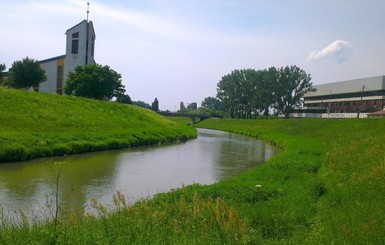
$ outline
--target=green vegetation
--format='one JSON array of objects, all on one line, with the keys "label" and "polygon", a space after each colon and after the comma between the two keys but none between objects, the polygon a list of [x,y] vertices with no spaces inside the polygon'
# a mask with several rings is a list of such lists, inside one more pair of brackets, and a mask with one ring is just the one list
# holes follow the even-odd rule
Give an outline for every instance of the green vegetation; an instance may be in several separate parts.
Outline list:
[{"label": "green vegetation", "polygon": [[20,161],[33,158],[114,149],[153,144],[160,142],[165,142],[188,139],[196,136],[195,129],[175,123],[151,111],[134,106],[102,101],[97,101],[83,98],[67,97],[49,94],[35,93],[4,88],[0,86],[0,162]]},{"label": "green vegetation", "polygon": [[270,108],[276,109],[278,113],[284,115],[287,119],[295,106],[299,106],[302,102],[301,99],[303,95],[310,91],[315,91],[312,87],[311,78],[305,71],[296,66],[287,66],[279,68],[271,67],[268,69],[257,71],[253,69],[234,70],[229,74],[225,75],[217,85],[217,97],[224,105],[231,118],[238,118],[247,119],[254,118],[261,113],[268,117]]},{"label": "green vegetation", "polygon": [[125,86],[122,84],[121,75],[112,69],[108,66],[103,66],[99,64],[87,64],[83,66],[77,66],[73,72],[69,72],[68,77],[66,81],[64,89],[66,94],[95,99],[100,100],[111,100],[113,97],[118,98],[124,97],[125,90]]},{"label": "green vegetation", "polygon": [[27,57],[19,61],[13,62],[12,66],[9,71],[9,80],[7,83],[7,85],[13,88],[23,89],[27,90],[32,87],[38,87],[40,83],[47,79],[45,72],[41,67],[39,62],[37,60]]},{"label": "green vegetation", "polygon": [[36,223],[30,226],[27,219],[17,227],[7,224],[3,225],[0,229],[0,241],[4,244],[215,244],[228,242],[234,244],[243,242],[247,236],[247,232],[245,224],[234,209],[225,204],[223,200],[201,199],[196,193],[189,204],[184,197],[170,199],[166,202],[159,202],[142,201],[133,206],[127,204],[124,196],[118,193],[114,195],[112,205],[108,207],[101,205],[94,200],[92,204],[97,214],[90,214],[84,219],[69,223]]},{"label": "green vegetation", "polygon": [[[305,119],[303,120],[283,120],[261,121],[235,120],[205,120],[198,126],[236,132],[261,138],[283,147],[286,151],[272,159],[268,163],[245,174],[202,189],[199,194],[203,196],[220,197],[239,211],[257,240],[276,243],[313,244],[381,244],[385,239],[385,210],[382,206],[385,202],[385,155],[383,151],[385,146],[384,121],[376,119],[323,120],[315,119]],[[263,186],[257,189],[255,185]]]},{"label": "green vegetation", "polygon": [[223,180],[210,186],[192,185],[128,206],[124,197],[119,193],[114,196],[113,207],[104,207],[95,201],[93,205],[97,213],[80,220],[38,223],[28,226],[28,220],[18,226],[4,222],[0,230],[0,240],[5,244],[194,244],[374,244],[382,244],[385,239],[385,180],[384,146],[385,147],[384,121],[376,119],[371,120],[355,119],[333,120],[305,119],[301,120],[236,120],[208,119],[198,123],[199,127],[220,129],[258,137],[284,148],[283,152],[262,165],[242,175]]},{"label": "green vegetation", "polygon": [[3,81],[5,74],[6,65],[4,64],[0,64],[0,85],[4,84],[3,83]]}]

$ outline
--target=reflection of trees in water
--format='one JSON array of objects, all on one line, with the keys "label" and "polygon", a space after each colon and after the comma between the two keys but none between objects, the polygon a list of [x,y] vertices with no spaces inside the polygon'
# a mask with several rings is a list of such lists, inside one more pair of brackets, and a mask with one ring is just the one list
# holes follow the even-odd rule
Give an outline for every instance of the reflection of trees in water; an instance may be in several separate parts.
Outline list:
[{"label": "reflection of trees in water", "polygon": [[274,153],[274,148],[261,140],[257,140],[253,138],[236,134],[229,134],[230,139],[222,141],[220,149],[220,157],[217,168],[219,168],[223,171],[218,171],[217,179],[225,178],[239,174],[252,167],[255,167],[269,159]]},{"label": "reflection of trees in water", "polygon": [[[62,202],[62,207],[65,211],[76,215],[84,213],[84,205],[90,195],[99,195],[102,193],[92,193],[92,186],[103,185],[103,189],[112,189],[115,176],[117,152],[101,152],[101,153],[77,155],[71,156],[64,158],[54,158],[18,163],[4,164],[0,165],[0,186],[2,187],[0,195],[0,203],[5,209],[12,210],[16,210],[21,209],[29,212],[33,209],[41,209],[40,205],[45,205],[46,199],[54,199],[54,190],[51,188],[55,186],[55,175],[54,171],[58,170],[54,163],[61,160],[63,165],[63,170],[59,180],[59,197]],[[113,191],[110,191],[112,197]],[[32,210],[36,212],[40,210]]]}]

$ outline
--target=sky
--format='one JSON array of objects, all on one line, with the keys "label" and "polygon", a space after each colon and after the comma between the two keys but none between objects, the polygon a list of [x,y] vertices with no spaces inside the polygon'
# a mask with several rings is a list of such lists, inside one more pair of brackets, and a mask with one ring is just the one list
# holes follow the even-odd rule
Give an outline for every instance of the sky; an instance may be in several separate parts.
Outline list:
[{"label": "sky", "polygon": [[376,76],[385,75],[385,0],[321,0],[317,1],[297,0],[134,0],[127,1],[119,0],[0,0],[0,63],[5,63],[9,69],[13,62],[28,57],[41,60],[65,54],[65,31],[86,18],[87,2],[90,3],[89,19],[93,22],[96,34],[95,59],[97,63],[108,66],[122,75],[122,80],[127,92],[134,101],[139,100],[151,104],[157,97],[160,109],[174,111],[178,109],[181,101],[186,105],[195,101],[199,107],[203,99],[210,96],[215,97],[217,84],[223,76],[236,69],[251,69],[262,70],[273,66],[278,67],[296,65],[311,75],[313,85]]}]

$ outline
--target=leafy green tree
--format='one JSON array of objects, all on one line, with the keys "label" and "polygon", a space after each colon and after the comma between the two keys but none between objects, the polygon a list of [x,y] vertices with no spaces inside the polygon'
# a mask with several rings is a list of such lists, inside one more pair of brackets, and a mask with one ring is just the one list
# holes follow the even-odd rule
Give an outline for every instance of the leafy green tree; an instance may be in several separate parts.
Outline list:
[{"label": "leafy green tree", "polygon": [[47,79],[45,72],[41,67],[38,61],[27,57],[19,61],[14,61],[9,71],[9,78],[8,85],[13,88],[22,89],[27,90],[32,87],[38,87],[40,83]]},{"label": "leafy green tree", "polygon": [[197,103],[195,102],[191,102],[193,103],[189,103],[187,107],[188,110],[197,110]]},{"label": "leafy green tree", "polygon": [[129,95],[125,94],[119,94],[116,98],[116,102],[124,104],[132,104],[132,101]]},{"label": "leafy green tree", "polygon": [[312,86],[310,73],[309,75],[303,70],[296,66],[287,66],[285,67],[281,67],[278,71],[278,76],[274,87],[275,107],[278,111],[278,113],[283,114],[287,119],[295,106],[301,106],[303,96],[308,92],[316,90]]},{"label": "leafy green tree", "polygon": [[231,117],[244,118],[251,118],[252,112],[256,110],[252,99],[255,94],[255,90],[257,74],[257,71],[250,69],[244,69],[242,70],[233,70],[230,74],[223,76],[221,80],[217,85],[217,98],[222,101],[225,106],[228,110]]},{"label": "leafy green tree", "polygon": [[183,113],[187,111],[187,108],[185,106],[183,101],[181,102],[180,103],[180,108],[179,112],[182,112]]},{"label": "leafy green tree", "polygon": [[278,72],[275,67],[270,67],[269,69],[261,70],[257,71],[257,75],[255,88],[254,95],[253,99],[252,99],[256,109],[263,114],[266,119],[268,119],[270,110],[275,103],[274,96],[274,87],[276,83]]},{"label": "leafy green tree", "polygon": [[218,99],[214,97],[206,97],[202,102],[200,107],[197,109],[199,110],[201,114],[205,114],[209,115],[213,117],[223,117],[225,113],[225,107],[223,103]]},{"label": "leafy green tree", "polygon": [[225,108],[222,102],[218,99],[214,97],[207,97],[202,101],[201,105],[202,107],[206,107],[214,111],[224,111]]},{"label": "leafy green tree", "polygon": [[3,79],[5,75],[5,72],[4,72],[6,68],[6,65],[4,64],[0,64],[0,85],[4,84],[3,83]]},{"label": "leafy green tree", "polygon": [[159,112],[159,102],[157,98],[156,97],[153,103],[152,102],[151,108],[152,110],[157,112],[158,110]]},{"label": "leafy green tree", "polygon": [[99,64],[89,64],[82,66],[77,66],[74,72],[70,72],[64,89],[66,94],[71,95],[90,98],[100,100],[110,100],[114,97],[119,97],[125,93],[125,88],[122,82],[120,74],[113,70],[108,66],[103,66]]},{"label": "leafy green tree", "polygon": [[239,72],[240,71],[236,70],[222,77],[220,81],[217,85],[217,98],[222,101],[222,102],[229,111],[231,117],[234,117],[237,113],[237,108],[240,100],[240,96],[238,92],[239,82],[236,78],[236,77]]}]

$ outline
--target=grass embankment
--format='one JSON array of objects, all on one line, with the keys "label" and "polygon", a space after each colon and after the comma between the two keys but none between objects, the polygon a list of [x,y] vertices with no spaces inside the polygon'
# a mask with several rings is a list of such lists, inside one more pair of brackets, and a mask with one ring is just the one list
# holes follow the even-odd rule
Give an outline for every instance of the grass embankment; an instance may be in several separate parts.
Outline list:
[{"label": "grass embankment", "polygon": [[[236,208],[252,230],[255,238],[261,241],[282,243],[290,241],[295,244],[382,244],[385,240],[385,152],[385,124],[383,120],[373,119],[325,120],[313,119],[311,120],[284,120],[262,121],[234,120],[210,120],[202,122],[199,126],[236,132],[261,138],[283,147],[285,151],[272,159],[266,164],[251,171],[244,175],[204,188],[201,194],[224,198],[227,203]],[[263,186],[256,189],[257,183]]]},{"label": "grass embankment", "polygon": [[132,206],[126,205],[123,196],[116,195],[113,207],[116,212],[109,212],[110,207],[104,207],[95,203],[95,207],[99,212],[100,218],[86,218],[80,221],[38,224],[31,227],[22,224],[18,227],[4,225],[0,231],[0,241],[6,244],[41,243],[74,244],[239,244],[243,243],[254,244],[264,243],[285,244],[382,244],[385,239],[385,165],[384,161],[385,135],[385,124],[383,120],[259,120],[220,120],[210,119],[202,122],[197,126],[237,132],[261,138],[283,147],[284,151],[264,164],[242,175],[224,180],[209,186],[192,185],[169,193],[157,195],[153,200],[140,202]]},{"label": "grass embankment", "polygon": [[37,93],[8,89],[0,86],[0,162],[20,161],[40,157],[53,156],[131,147],[191,138],[196,136],[195,130],[189,127],[178,124],[147,110],[133,106],[73,97],[68,97],[49,94]]}]

